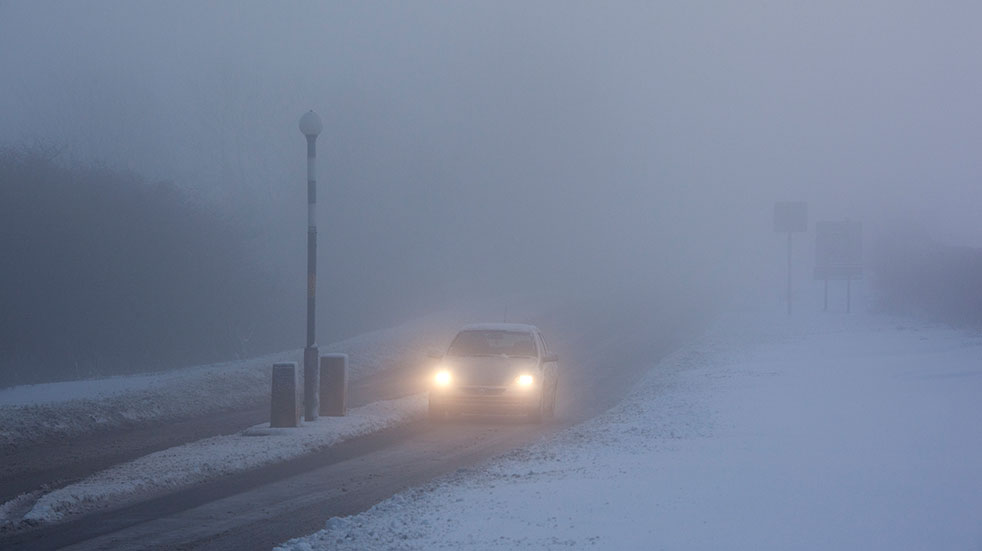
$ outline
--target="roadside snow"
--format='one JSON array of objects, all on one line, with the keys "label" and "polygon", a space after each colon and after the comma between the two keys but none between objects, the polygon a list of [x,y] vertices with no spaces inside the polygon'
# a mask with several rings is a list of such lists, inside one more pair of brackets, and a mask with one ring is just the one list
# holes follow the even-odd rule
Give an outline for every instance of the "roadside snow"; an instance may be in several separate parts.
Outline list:
[{"label": "roadside snow", "polygon": [[[272,363],[286,361],[302,362],[302,351],[297,350],[244,360],[178,369],[161,373],[23,386],[0,389],[0,445],[12,447],[55,438],[76,436],[90,432],[115,429],[137,423],[173,420],[244,407],[255,407],[268,401]],[[445,343],[452,324],[443,315],[415,320],[396,327],[372,332],[322,347],[321,352],[341,352],[349,355],[350,378],[355,379],[366,376],[381,369],[420,360],[425,356],[425,350]]]},{"label": "roadside snow", "polygon": [[[237,435],[218,436],[157,452],[128,463],[120,464],[81,481],[45,494],[33,493],[20,496],[0,507],[0,522],[16,527],[20,523],[33,524],[58,521],[69,515],[76,515],[142,498],[149,497],[261,466],[294,458],[357,436],[382,430],[420,418],[425,414],[425,400],[422,394],[399,399],[374,403],[350,410],[346,417],[322,417],[313,422],[305,422],[301,428],[272,429],[266,424],[257,425]],[[12,516],[13,511],[26,511],[21,515]]]},{"label": "roadside snow", "polygon": [[390,498],[362,514],[329,520],[324,530],[276,548],[289,551],[392,549],[549,549],[592,546],[602,549],[972,549],[982,548],[982,367],[982,335],[867,314],[777,315],[743,310],[725,317],[702,339],[659,363],[626,401],[605,414],[545,441]]}]

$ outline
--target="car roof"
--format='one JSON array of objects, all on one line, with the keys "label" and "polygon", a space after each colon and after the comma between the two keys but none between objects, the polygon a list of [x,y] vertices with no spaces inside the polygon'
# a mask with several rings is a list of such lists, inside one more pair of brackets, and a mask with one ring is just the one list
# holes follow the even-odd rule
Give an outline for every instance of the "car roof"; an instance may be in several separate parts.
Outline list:
[{"label": "car roof", "polygon": [[509,323],[482,323],[478,324],[474,324],[466,325],[459,330],[462,331],[498,331],[525,332],[533,333],[539,331],[536,326],[527,324]]}]

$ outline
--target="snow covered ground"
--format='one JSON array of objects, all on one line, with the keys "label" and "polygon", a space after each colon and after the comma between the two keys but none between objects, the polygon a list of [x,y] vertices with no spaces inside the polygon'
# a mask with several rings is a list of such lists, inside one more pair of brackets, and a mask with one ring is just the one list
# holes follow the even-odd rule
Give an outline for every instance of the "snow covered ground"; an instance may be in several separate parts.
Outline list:
[{"label": "snow covered ground", "polygon": [[[349,410],[347,418],[321,418],[298,429],[270,429],[266,423],[250,427],[239,434],[213,437],[167,449],[115,466],[61,488],[40,488],[0,504],[0,530],[15,530],[144,499],[264,465],[291,459],[360,435],[371,433],[421,418],[425,412],[425,398],[420,394],[399,399],[377,402]],[[253,407],[268,397],[272,363],[280,361],[299,361],[303,351],[292,351],[241,361],[179,369],[163,373],[15,387],[0,390],[0,444],[17,445],[59,436],[78,436],[97,430],[112,430],[131,423],[193,417],[245,405]],[[321,347],[321,352],[342,352],[349,355],[350,378],[355,379],[389,368],[423,360],[426,350],[445,346],[462,320],[474,319],[474,310],[460,309],[454,312],[444,312]]]},{"label": "snow covered ground", "polygon": [[400,399],[374,403],[350,410],[346,417],[322,417],[313,422],[304,422],[301,428],[270,429],[268,423],[252,427],[239,434],[212,437],[147,455],[134,461],[117,465],[78,482],[49,492],[39,491],[24,494],[0,506],[0,525],[8,529],[62,520],[66,517],[161,494],[257,467],[294,458],[356,436],[389,428],[424,416],[426,404],[424,395],[415,395]]},{"label": "snow covered ground", "polygon": [[330,519],[323,531],[282,544],[279,549],[291,551],[333,549],[552,549],[578,547],[612,549],[982,549],[982,335],[895,318],[861,314],[799,312],[790,320],[776,309],[772,312],[749,309],[725,315],[706,336],[658,364],[626,401],[604,414],[540,443],[392,497],[360,515]]},{"label": "snow covered ground", "polygon": [[[76,436],[94,431],[118,429],[135,423],[185,418],[242,407],[254,407],[268,398],[272,363],[283,361],[302,361],[302,350],[296,350],[245,360],[179,369],[160,373],[22,386],[0,389],[0,446],[14,446],[61,437]],[[442,314],[412,321],[396,327],[372,332],[323,347],[322,352],[348,353],[351,379],[363,377],[381,369],[423,359],[427,348],[445,345],[454,324],[450,315]]]}]

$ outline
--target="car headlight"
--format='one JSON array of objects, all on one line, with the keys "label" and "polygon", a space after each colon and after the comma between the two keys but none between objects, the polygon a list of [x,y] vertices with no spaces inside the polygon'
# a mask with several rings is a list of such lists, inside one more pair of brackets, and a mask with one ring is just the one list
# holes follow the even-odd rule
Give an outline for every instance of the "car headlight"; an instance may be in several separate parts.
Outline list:
[{"label": "car headlight", "polygon": [[535,381],[533,376],[529,374],[522,374],[516,379],[516,383],[520,386],[524,387],[528,387],[534,384]]},{"label": "car headlight", "polygon": [[434,383],[438,386],[444,387],[449,386],[453,379],[452,375],[450,371],[446,369],[441,369],[435,374],[434,379]]}]

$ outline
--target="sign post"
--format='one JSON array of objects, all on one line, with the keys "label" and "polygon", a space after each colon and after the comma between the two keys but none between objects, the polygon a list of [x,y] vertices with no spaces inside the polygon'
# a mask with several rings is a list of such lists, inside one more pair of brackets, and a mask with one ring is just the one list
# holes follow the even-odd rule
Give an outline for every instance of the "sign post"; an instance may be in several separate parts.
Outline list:
[{"label": "sign post", "polygon": [[862,277],[863,270],[862,263],[862,227],[861,222],[846,221],[838,222],[816,222],[816,260],[814,278],[825,280],[825,310],[828,310],[828,280],[846,280],[846,312],[851,313],[851,281]]},{"label": "sign post", "polygon": [[774,232],[787,233],[787,280],[786,299],[788,316],[792,314],[792,234],[807,231],[807,204],[803,202],[777,202],[774,207]]}]

